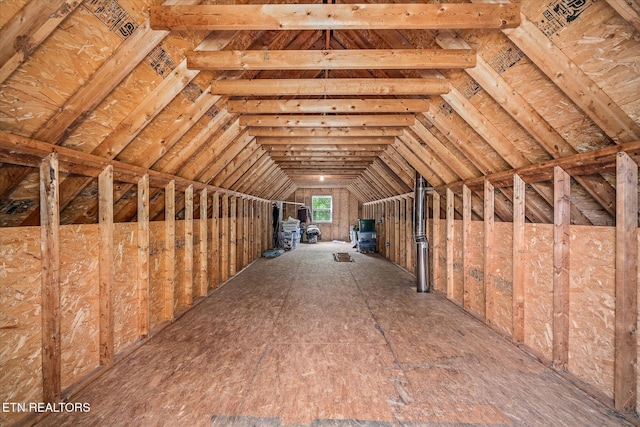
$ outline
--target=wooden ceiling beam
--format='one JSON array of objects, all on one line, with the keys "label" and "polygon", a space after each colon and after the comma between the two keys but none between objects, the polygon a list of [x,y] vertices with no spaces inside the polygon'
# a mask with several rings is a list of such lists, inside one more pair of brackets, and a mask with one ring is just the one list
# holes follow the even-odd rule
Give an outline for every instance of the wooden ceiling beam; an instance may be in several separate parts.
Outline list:
[{"label": "wooden ceiling beam", "polygon": [[449,84],[447,80],[440,78],[401,78],[397,79],[391,78],[331,78],[329,79],[264,79],[242,80],[218,80],[212,81],[212,93],[220,95],[239,96],[266,96],[309,95],[437,95],[448,93],[449,89]]},{"label": "wooden ceiling beam", "polygon": [[152,30],[308,30],[321,29],[334,30],[357,29],[438,29],[489,28],[498,29],[518,26],[520,19],[520,5],[508,4],[480,5],[462,4],[387,4],[284,4],[238,5],[152,6],[150,12]]},{"label": "wooden ceiling beam", "polygon": [[194,70],[299,70],[370,69],[461,69],[475,66],[476,60],[476,51],[472,49],[344,49],[340,50],[239,50],[207,51],[187,51],[187,68]]},{"label": "wooden ceiling beam", "polygon": [[240,116],[240,125],[251,127],[346,127],[350,126],[365,127],[412,126],[415,121],[415,116],[411,114],[399,115],[330,115],[326,116],[318,115],[246,115]]},{"label": "wooden ceiling beam", "polygon": [[283,100],[230,100],[227,107],[230,112],[252,114],[275,114],[326,113],[330,114],[343,113],[413,113],[427,111],[430,100],[426,99],[411,99],[384,98],[380,99],[305,99]]},{"label": "wooden ceiling beam", "polygon": [[351,151],[368,152],[381,151],[386,149],[387,145],[342,145],[334,144],[318,145],[293,144],[289,145],[263,145],[264,149],[271,152],[276,151],[285,151],[308,152],[321,152],[325,151],[342,152]]},{"label": "wooden ceiling beam", "polygon": [[296,154],[279,155],[274,155],[271,152],[271,159],[277,162],[286,161],[297,161],[316,162],[337,161],[346,162],[353,161],[366,162],[370,162],[374,161],[378,157],[374,156],[339,156],[341,157],[333,156],[326,156],[322,155],[318,156],[300,156]]},{"label": "wooden ceiling beam", "polygon": [[252,127],[248,130],[250,135],[258,137],[370,137],[397,136],[401,135],[403,131],[403,127],[357,127],[307,127]]},{"label": "wooden ceiling beam", "polygon": [[378,145],[393,144],[395,137],[357,137],[323,138],[286,138],[264,137],[257,138],[259,144],[269,146],[283,145],[285,146],[293,144],[291,143],[310,145],[324,145],[328,144],[349,145]]}]

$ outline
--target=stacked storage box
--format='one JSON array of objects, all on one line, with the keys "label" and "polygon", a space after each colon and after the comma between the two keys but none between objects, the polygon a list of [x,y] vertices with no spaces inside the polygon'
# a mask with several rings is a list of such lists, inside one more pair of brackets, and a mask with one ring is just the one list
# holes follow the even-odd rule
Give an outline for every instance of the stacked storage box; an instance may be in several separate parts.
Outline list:
[{"label": "stacked storage box", "polygon": [[296,219],[289,217],[288,220],[281,222],[282,238],[283,245],[285,250],[290,250],[295,249],[300,241],[301,236],[300,231],[300,221]]},{"label": "stacked storage box", "polygon": [[357,244],[357,248],[360,253],[375,253],[376,249],[376,241],[375,220],[371,219],[360,219],[359,221],[357,234],[358,238]]}]

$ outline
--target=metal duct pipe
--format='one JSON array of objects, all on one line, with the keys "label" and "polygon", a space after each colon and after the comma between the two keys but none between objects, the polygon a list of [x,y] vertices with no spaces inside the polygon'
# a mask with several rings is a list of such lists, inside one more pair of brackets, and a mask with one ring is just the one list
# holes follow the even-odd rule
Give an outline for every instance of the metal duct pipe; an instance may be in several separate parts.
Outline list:
[{"label": "metal duct pipe", "polygon": [[416,243],[416,268],[417,292],[429,292],[428,246],[428,241],[426,231],[426,226],[427,208],[426,204],[427,184],[426,180],[416,171],[414,190],[414,240]]}]

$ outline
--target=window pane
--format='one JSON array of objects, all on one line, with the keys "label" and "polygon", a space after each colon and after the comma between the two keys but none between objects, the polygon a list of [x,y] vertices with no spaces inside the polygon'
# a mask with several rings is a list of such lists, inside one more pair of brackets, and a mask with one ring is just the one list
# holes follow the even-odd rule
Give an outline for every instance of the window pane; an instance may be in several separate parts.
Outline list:
[{"label": "window pane", "polygon": [[331,222],[332,218],[332,196],[312,196],[312,210],[313,220],[317,222]]}]

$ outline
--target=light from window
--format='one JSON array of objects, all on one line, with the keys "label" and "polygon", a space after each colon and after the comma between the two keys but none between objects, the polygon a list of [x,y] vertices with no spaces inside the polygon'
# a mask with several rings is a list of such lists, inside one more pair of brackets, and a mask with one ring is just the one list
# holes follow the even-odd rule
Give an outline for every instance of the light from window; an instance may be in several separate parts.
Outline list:
[{"label": "light from window", "polygon": [[312,196],[312,215],[314,222],[332,222],[332,196]]}]

